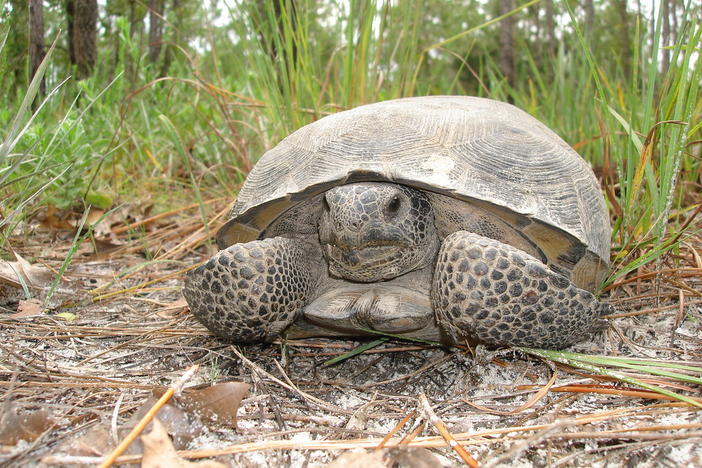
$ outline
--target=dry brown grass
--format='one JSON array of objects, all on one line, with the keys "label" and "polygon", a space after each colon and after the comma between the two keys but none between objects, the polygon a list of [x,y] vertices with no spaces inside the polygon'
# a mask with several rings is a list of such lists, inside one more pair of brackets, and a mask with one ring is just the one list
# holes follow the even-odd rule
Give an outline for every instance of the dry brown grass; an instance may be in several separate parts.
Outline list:
[{"label": "dry brown grass", "polygon": [[[235,348],[217,340],[192,318],[179,298],[183,272],[211,253],[211,247],[201,247],[205,232],[187,212],[173,212],[129,226],[114,224],[110,230],[122,244],[81,248],[51,301],[48,315],[10,319],[18,304],[11,288],[0,289],[6,296],[0,318],[0,414],[29,414],[41,408],[49,411],[52,423],[34,439],[0,449],[0,464],[11,466],[97,464],[101,458],[69,451],[67,443],[83,440],[89,429],[104,426],[113,442],[128,419],[151,396],[151,390],[175,382],[191,365],[201,366],[191,384],[240,379],[252,386],[239,411],[239,428],[212,427],[183,448],[184,458],[214,458],[234,466],[321,466],[348,449],[405,446],[429,447],[448,465],[460,465],[474,458],[481,467],[519,462],[520,466],[594,466],[636,464],[643,466],[682,466],[702,463],[702,413],[689,405],[662,400],[658,396],[560,365],[558,369],[510,350],[451,350],[394,341],[336,365],[322,368],[323,361],[353,349],[358,342],[320,339]],[[702,284],[702,238],[690,236],[679,251],[615,284],[607,293],[619,312],[611,317],[611,328],[573,347],[581,352],[688,362],[702,362]],[[73,235],[49,229],[10,241],[12,246],[26,259],[57,269],[67,253]],[[210,233],[216,229],[226,211],[223,201],[212,202]],[[660,379],[660,383],[697,398],[701,389]],[[139,452],[118,457],[118,463],[139,462]],[[76,314],[72,322],[55,315],[61,311]],[[144,234],[131,239],[129,232],[144,227]]]}]

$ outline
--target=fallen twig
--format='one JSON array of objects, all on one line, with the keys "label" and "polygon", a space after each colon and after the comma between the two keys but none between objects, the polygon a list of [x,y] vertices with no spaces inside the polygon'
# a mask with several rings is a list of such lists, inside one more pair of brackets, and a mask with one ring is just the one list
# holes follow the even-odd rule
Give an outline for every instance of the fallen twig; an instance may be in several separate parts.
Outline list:
[{"label": "fallen twig", "polygon": [[441,419],[436,414],[431,407],[425,394],[421,393],[419,397],[422,407],[428,418],[448,444],[470,468],[478,468],[478,463],[456,440],[450,433]]},{"label": "fallen twig", "polygon": [[108,468],[113,465],[116,460],[129,446],[139,435],[163,406],[175,393],[179,392],[188,380],[194,375],[199,366],[195,365],[187,369],[178,381],[167,390],[134,427],[118,446],[109,454],[99,466],[99,468]]}]

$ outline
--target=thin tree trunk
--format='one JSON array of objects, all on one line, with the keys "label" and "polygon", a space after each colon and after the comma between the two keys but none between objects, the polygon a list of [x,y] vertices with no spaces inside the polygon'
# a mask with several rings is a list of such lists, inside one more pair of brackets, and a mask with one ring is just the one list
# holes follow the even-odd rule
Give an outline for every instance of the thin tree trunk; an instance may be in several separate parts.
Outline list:
[{"label": "thin tree trunk", "polygon": [[164,0],[149,0],[149,59],[152,64],[156,64],[160,56],[163,31]]},{"label": "thin tree trunk", "polygon": [[[44,41],[44,21],[42,0],[29,0],[29,37],[30,74],[29,79],[32,80],[45,56]],[[39,92],[42,96],[46,94],[46,86],[44,78],[42,76]]]},{"label": "thin tree trunk", "polygon": [[69,51],[69,56],[72,64],[76,66],[78,80],[88,78],[92,72],[96,62],[97,54],[97,27],[98,11],[97,0],[66,0],[66,11],[68,19]]},{"label": "thin tree trunk", "polygon": [[11,12],[9,16],[10,32],[6,45],[7,51],[3,51],[6,55],[7,62],[0,67],[2,81],[6,83],[4,89],[9,90],[26,88],[27,81],[28,33],[28,10],[26,0],[13,0],[10,2],[11,8]]},{"label": "thin tree trunk", "polygon": [[616,9],[620,18],[619,35],[621,55],[621,62],[624,76],[629,77],[631,74],[631,49],[629,29],[629,19],[626,0],[613,0]]},{"label": "thin tree trunk", "polygon": [[[514,42],[514,16],[509,16],[501,21],[500,38],[500,43],[499,64],[501,72],[511,87],[515,82],[515,65]],[[515,0],[500,0],[500,15],[505,14],[514,9]]]},{"label": "thin tree trunk", "polygon": [[[172,43],[179,43],[180,41],[178,34],[182,26],[182,19],[181,8],[185,8],[181,3],[182,0],[172,0],[167,13],[170,25],[169,30],[169,37],[167,42]],[[173,47],[167,43],[164,48],[160,74],[162,76],[167,76],[170,67],[173,60]]]},{"label": "thin tree trunk", "polygon": [[128,18],[130,26],[129,33],[130,31],[130,38],[137,38],[135,43],[141,44],[144,35],[146,12],[143,7],[147,0],[128,0]]},{"label": "thin tree trunk", "polygon": [[594,14],[595,16],[594,7],[594,0],[585,0],[584,4],[585,14],[585,31],[586,37],[590,40],[592,35],[592,31],[594,22]]},{"label": "thin tree trunk", "polygon": [[671,38],[673,43],[677,42],[678,34],[679,30],[678,13],[677,15],[678,7],[678,2],[675,0],[671,0],[671,10],[670,14],[672,19],[672,31]]},{"label": "thin tree trunk", "polygon": [[670,51],[666,47],[671,44],[670,9],[669,0],[661,0],[662,16],[662,51],[662,69],[664,72],[668,70],[670,63]]},{"label": "thin tree trunk", "polygon": [[554,60],[556,53],[555,23],[555,16],[553,0],[546,0],[545,3],[546,36],[547,46],[547,55],[546,60],[550,61]]}]

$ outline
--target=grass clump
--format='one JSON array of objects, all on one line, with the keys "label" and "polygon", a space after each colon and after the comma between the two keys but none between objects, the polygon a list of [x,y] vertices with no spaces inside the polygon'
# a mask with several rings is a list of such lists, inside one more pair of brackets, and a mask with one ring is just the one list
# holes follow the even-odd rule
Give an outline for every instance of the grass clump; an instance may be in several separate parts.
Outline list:
[{"label": "grass clump", "polygon": [[[590,161],[601,177],[613,218],[613,270],[603,286],[608,288],[633,271],[676,249],[698,201],[690,190],[701,176],[697,141],[701,140],[700,66],[695,47],[700,41],[699,7],[689,0],[675,13],[678,28],[670,43],[664,43],[663,11],[647,16],[629,10],[617,11],[606,5],[594,13],[606,26],[625,20],[630,35],[623,41],[609,28],[584,20],[584,11],[565,1],[553,4],[554,31],[534,27],[547,10],[536,0],[517,3],[512,11],[500,14],[492,3],[476,3],[459,18],[453,5],[420,0],[396,3],[356,0],[347,3],[299,1],[249,2],[220,2],[210,8],[190,4],[177,11],[168,38],[184,37],[183,42],[170,44],[163,63],[150,61],[139,17],[119,14],[109,25],[114,35],[100,43],[98,65],[88,80],[53,83],[53,91],[18,139],[8,112],[0,114],[0,126],[5,130],[0,186],[23,217],[37,202],[67,208],[101,199],[117,204],[132,201],[153,205],[162,212],[197,200],[202,220],[210,216],[204,201],[221,196],[232,198],[256,159],[290,132],[329,113],[370,102],[406,96],[430,94],[467,94],[512,101],[550,126]],[[505,76],[499,62],[501,31],[507,18],[515,18],[515,77]],[[33,80],[17,113],[25,118],[38,86]],[[56,70],[70,72],[55,56]],[[56,80],[57,72],[45,76],[50,83]],[[662,54],[670,56],[663,70]]]}]

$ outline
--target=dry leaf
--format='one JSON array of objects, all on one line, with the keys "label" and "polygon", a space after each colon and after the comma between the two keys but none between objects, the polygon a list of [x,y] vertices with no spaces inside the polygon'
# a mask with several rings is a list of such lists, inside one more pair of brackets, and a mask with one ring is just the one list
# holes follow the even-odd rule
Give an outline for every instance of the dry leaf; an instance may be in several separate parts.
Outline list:
[{"label": "dry leaf", "polygon": [[419,468],[439,468],[445,465],[430,451],[424,448],[412,447],[394,447],[380,450],[376,450],[367,452],[363,451],[358,452],[356,451],[345,453],[326,466],[326,468]]},{"label": "dry leaf", "polygon": [[[53,450],[53,454],[61,454],[71,456],[107,456],[116,446],[117,442],[123,440],[133,428],[140,418],[131,417],[127,423],[117,429],[117,433],[115,436],[110,429],[109,422],[101,421],[88,429],[74,434],[73,437],[67,439]],[[140,440],[134,440],[124,453],[136,455],[143,453],[143,447]],[[152,405],[156,400],[152,400]]]},{"label": "dry leaf", "polygon": [[74,227],[71,223],[67,218],[68,214],[64,211],[59,212],[59,211],[56,207],[52,205],[47,206],[46,214],[42,222],[43,225],[52,229],[61,230],[74,230]]},{"label": "dry leaf", "polygon": [[177,453],[171,442],[165,429],[158,419],[153,419],[153,428],[151,432],[140,437],[144,447],[144,452],[142,460],[141,468],[227,468],[227,466],[219,462],[211,461],[190,462],[181,458]]},{"label": "dry leaf", "polygon": [[188,305],[184,297],[180,297],[179,299],[170,303],[160,304],[162,306],[162,310],[158,311],[157,314],[160,317],[166,319],[170,319],[175,317],[184,311],[188,306]]},{"label": "dry leaf", "polygon": [[108,212],[92,207],[88,215],[86,224],[91,226],[95,238],[102,241],[107,245],[113,246],[113,248],[125,243],[119,240],[113,231],[112,226],[122,224],[127,216],[127,213],[122,209],[116,209]]},{"label": "dry leaf", "polygon": [[30,299],[26,300],[20,300],[18,304],[17,312],[6,317],[13,319],[17,319],[27,317],[35,316],[43,314],[43,305],[41,301],[37,299]]},{"label": "dry leaf", "polygon": [[438,468],[444,465],[430,450],[418,447],[394,447],[385,450],[385,461],[388,467],[417,468]]},{"label": "dry leaf", "polygon": [[54,277],[54,273],[42,265],[32,265],[15,252],[13,252],[16,258],[16,262],[0,261],[0,281],[20,289],[23,282],[29,287],[38,288],[42,288],[48,286]]},{"label": "dry leaf", "polygon": [[109,453],[112,449],[113,444],[110,440],[108,425],[104,424],[98,424],[85,431],[80,432],[77,437],[68,440],[55,449],[54,453],[63,453],[75,456],[103,456]]},{"label": "dry leaf", "polygon": [[326,468],[387,468],[387,466],[383,460],[383,451],[359,452],[354,451],[345,453],[326,466]]},{"label": "dry leaf", "polygon": [[[181,394],[172,399],[178,407],[195,414],[206,423],[230,426],[236,428],[236,415],[240,405],[249,388],[248,384],[240,382],[224,382],[210,386],[198,386],[185,388]],[[162,395],[166,389],[160,389],[154,392],[158,396]]]},{"label": "dry leaf", "polygon": [[11,404],[7,407],[6,412],[0,417],[0,445],[13,445],[21,440],[32,441],[55,424],[55,422],[46,410],[42,409],[26,413],[19,414],[15,405]]},{"label": "dry leaf", "polygon": [[[184,394],[172,398],[157,413],[159,428],[174,437],[172,442],[166,435],[171,450],[186,448],[190,441],[206,431],[205,421],[211,423],[215,422],[221,425],[236,426],[236,413],[244,396],[245,396],[250,385],[237,382],[227,382],[202,388],[192,387],[184,390]],[[80,434],[59,447],[58,452],[79,456],[104,455],[110,452],[115,444],[109,438],[109,432],[106,424],[99,424],[88,431]],[[153,406],[166,389],[162,388],[154,391],[155,396],[148,399],[118,431],[118,438],[123,438],[142,418]],[[135,454],[142,452],[141,441],[135,440],[126,451]],[[182,465],[169,465],[170,461],[160,466],[180,466]],[[189,464],[184,466],[210,466]],[[156,420],[146,427],[153,427]],[[147,450],[144,446],[143,451]]]},{"label": "dry leaf", "polygon": [[109,257],[114,252],[118,250],[124,244],[123,242],[109,241],[93,237],[89,242],[83,242],[77,252],[77,256],[88,257],[95,259],[103,259]]},{"label": "dry leaf", "polygon": [[184,403],[187,408],[198,411],[205,422],[218,423],[230,426],[236,428],[237,424],[236,416],[241,402],[248,392],[250,385],[240,382],[225,382],[202,388],[186,388],[179,398]]},{"label": "dry leaf", "polygon": [[[206,429],[199,416],[193,413],[175,406],[175,401],[172,399],[158,411],[157,416],[159,420],[173,440],[174,446],[178,449],[185,449],[189,442],[196,437],[202,434]],[[154,405],[159,398],[152,396],[136,411],[125,425],[130,428],[135,426]]]}]

